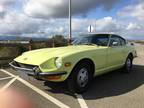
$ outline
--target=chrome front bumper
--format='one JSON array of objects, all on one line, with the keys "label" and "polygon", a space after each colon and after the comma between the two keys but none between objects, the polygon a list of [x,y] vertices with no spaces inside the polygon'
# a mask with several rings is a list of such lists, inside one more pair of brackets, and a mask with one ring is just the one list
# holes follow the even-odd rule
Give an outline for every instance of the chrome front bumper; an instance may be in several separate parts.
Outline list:
[{"label": "chrome front bumper", "polygon": [[68,73],[66,72],[37,72],[36,69],[37,68],[39,67],[35,66],[35,67],[31,69],[19,67],[20,66],[15,65],[15,61],[14,61],[8,64],[14,69],[14,70],[24,72],[28,75],[31,76],[41,77],[48,76],[53,76],[64,75]]}]

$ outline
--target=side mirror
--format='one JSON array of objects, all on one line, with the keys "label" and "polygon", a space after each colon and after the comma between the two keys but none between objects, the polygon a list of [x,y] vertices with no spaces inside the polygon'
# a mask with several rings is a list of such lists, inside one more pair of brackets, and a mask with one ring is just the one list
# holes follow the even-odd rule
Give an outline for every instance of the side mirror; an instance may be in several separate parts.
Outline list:
[{"label": "side mirror", "polygon": [[112,42],[112,46],[111,44],[112,48],[114,46],[118,46],[118,42]]},{"label": "side mirror", "polygon": [[134,43],[130,43],[130,45],[134,46]]}]

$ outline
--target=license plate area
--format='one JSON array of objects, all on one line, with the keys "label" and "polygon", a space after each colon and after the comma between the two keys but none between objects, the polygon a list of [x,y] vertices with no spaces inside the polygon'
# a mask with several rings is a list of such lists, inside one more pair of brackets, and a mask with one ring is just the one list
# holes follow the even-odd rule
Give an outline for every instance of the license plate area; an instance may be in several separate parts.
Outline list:
[{"label": "license plate area", "polygon": [[19,74],[21,78],[28,79],[31,77],[29,76],[27,71],[19,71]]}]

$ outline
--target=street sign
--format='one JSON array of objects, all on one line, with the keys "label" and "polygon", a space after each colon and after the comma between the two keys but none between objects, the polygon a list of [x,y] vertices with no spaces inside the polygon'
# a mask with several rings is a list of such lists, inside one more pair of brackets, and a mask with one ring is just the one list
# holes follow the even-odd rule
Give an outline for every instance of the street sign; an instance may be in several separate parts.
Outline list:
[{"label": "street sign", "polygon": [[90,25],[88,28],[88,32],[90,32],[90,33],[94,31],[94,27]]}]

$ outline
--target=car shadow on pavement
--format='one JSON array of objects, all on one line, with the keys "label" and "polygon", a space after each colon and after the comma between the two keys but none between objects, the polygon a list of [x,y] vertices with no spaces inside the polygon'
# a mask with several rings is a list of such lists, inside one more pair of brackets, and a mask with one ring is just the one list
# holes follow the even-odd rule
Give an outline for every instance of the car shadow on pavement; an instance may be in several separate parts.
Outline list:
[{"label": "car shadow on pavement", "polygon": [[127,73],[122,73],[121,70],[115,71],[113,72],[102,76],[96,77],[92,83],[92,85],[90,89],[85,93],[83,95],[84,99],[89,100],[97,99],[107,97],[116,96],[124,94],[133,90],[137,88],[143,84],[144,84],[144,66],[134,65],[132,72],[128,74],[129,73],[125,74]]},{"label": "car shadow on pavement", "polygon": [[[86,100],[90,100],[102,98],[107,97],[115,96],[124,94],[133,90],[137,88],[143,84],[144,84],[144,66],[136,65],[134,65],[132,72],[128,74],[129,73],[125,73],[121,72],[121,70],[114,71],[110,73],[100,76],[96,77],[92,82],[91,86],[86,93],[83,93],[83,98]],[[68,92],[67,85],[66,87],[66,82],[60,83],[45,82],[44,85],[49,87],[46,90],[53,93],[61,93],[73,96],[75,97],[72,93]]]},{"label": "car shadow on pavement", "polygon": [[44,81],[44,86],[48,86],[47,87],[45,90],[52,93],[57,94],[64,94],[69,95],[75,97],[74,93],[72,93],[68,90],[67,85],[67,83],[65,82],[52,82],[46,81],[45,83]]}]

